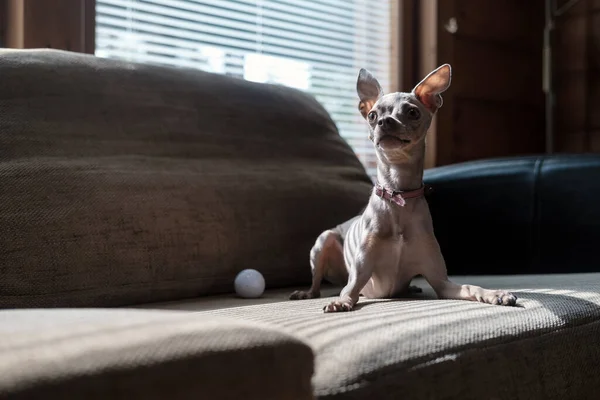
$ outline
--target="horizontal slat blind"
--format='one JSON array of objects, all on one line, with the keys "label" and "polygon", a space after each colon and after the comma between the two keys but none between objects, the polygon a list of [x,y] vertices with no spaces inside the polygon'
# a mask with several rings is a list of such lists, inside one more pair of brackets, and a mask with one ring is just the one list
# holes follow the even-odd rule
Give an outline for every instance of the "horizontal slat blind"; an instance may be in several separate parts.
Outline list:
[{"label": "horizontal slat blind", "polygon": [[375,157],[372,144],[367,140],[367,127],[357,111],[356,78],[359,68],[364,67],[375,73],[384,89],[388,89],[390,78],[390,0],[111,0],[96,0],[96,56],[139,62],[197,68],[207,71],[234,76],[254,81],[277,83],[304,90],[314,95],[330,113],[341,134],[355,151],[371,175],[375,174]]}]

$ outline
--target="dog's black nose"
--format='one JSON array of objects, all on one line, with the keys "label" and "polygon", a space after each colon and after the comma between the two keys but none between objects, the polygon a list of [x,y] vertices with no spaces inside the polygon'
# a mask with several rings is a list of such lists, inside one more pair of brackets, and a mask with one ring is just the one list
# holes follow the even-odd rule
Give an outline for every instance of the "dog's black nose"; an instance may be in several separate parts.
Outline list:
[{"label": "dog's black nose", "polygon": [[378,125],[385,130],[392,128],[395,122],[393,118],[388,116],[384,116],[378,120]]}]

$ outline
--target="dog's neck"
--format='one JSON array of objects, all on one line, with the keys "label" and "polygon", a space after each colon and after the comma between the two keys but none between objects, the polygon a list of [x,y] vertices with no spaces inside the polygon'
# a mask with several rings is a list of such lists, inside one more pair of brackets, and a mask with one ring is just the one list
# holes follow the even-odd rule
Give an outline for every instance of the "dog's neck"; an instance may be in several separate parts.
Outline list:
[{"label": "dog's neck", "polygon": [[389,162],[380,156],[377,168],[377,178],[379,183],[388,189],[396,191],[409,191],[418,189],[422,186],[423,182],[424,159],[425,153],[425,146],[424,141],[415,145],[411,150],[409,154],[410,158],[406,158],[399,162]]}]

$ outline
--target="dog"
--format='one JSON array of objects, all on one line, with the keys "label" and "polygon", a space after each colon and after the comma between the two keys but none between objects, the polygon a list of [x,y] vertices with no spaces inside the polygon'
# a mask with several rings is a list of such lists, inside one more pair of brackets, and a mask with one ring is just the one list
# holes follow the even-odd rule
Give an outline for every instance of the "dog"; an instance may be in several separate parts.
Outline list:
[{"label": "dog", "polygon": [[364,68],[359,71],[356,87],[359,100],[358,108],[369,127],[369,139],[373,142],[377,158],[377,180],[365,209],[361,214],[319,235],[310,253],[310,261],[312,272],[312,287],[307,291],[295,291],[290,296],[291,300],[319,298],[322,279],[344,286],[338,298],[323,307],[324,313],[352,311],[362,295],[366,298],[394,298],[419,289],[409,285],[414,277],[422,275],[440,299],[456,299],[474,301],[496,305],[514,306],[518,298],[507,291],[486,289],[478,286],[456,284],[448,279],[445,261],[434,233],[431,215],[424,194],[423,178],[426,135],[434,116],[443,103],[442,95],[451,85],[452,70],[450,64],[443,64],[423,78],[409,93],[403,92],[384,94],[378,80]]}]

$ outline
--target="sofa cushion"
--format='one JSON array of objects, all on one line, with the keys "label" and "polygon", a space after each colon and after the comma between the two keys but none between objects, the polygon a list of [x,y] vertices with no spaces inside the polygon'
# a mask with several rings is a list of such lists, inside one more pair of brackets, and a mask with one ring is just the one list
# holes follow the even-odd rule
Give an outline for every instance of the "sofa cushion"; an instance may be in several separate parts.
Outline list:
[{"label": "sofa cushion", "polygon": [[255,268],[264,274],[268,287],[310,283],[309,250],[319,233],[358,213],[367,201],[372,183],[354,153],[340,136],[326,110],[312,97],[297,90],[198,71],[135,64],[54,50],[1,50],[0,55],[0,223],[0,307],[27,307],[114,306],[183,298],[232,291],[234,277],[243,268]]},{"label": "sofa cushion", "polygon": [[597,244],[600,240],[600,209],[597,205],[600,194],[600,154],[554,154],[550,155],[518,156],[486,159],[453,164],[425,170],[424,181],[434,188],[427,198],[436,234],[450,274],[467,275],[481,273],[481,260],[485,259],[485,274],[520,274],[594,272],[598,270]]},{"label": "sofa cushion", "polygon": [[539,246],[537,257],[538,262],[531,270],[548,273],[567,272],[590,272],[598,270],[598,243],[600,239],[600,209],[597,204],[600,193],[600,154],[577,154],[575,155],[546,156],[540,164],[539,192],[537,202],[538,212],[536,224]]},{"label": "sofa cushion", "polygon": [[311,376],[313,372],[313,354],[308,346],[295,338],[263,324],[173,312],[134,310],[34,310],[0,311],[0,399],[63,399],[67,398],[90,399],[199,399],[312,399]]},{"label": "sofa cushion", "polygon": [[[481,266],[481,258],[486,258],[485,274],[500,274],[527,273],[533,260],[532,249],[534,245],[533,233],[536,208],[536,182],[538,178],[539,157],[528,157],[487,159],[446,165],[429,169],[424,173],[424,181],[434,188],[427,198],[433,221],[435,233],[446,262],[449,273],[454,275],[469,274],[476,274]],[[458,235],[457,226],[462,230]],[[494,257],[485,257],[493,253]]]},{"label": "sofa cushion", "polygon": [[397,399],[400,395],[418,399],[572,399],[595,398],[600,390],[600,375],[597,368],[600,355],[600,274],[538,276],[454,277],[455,282],[478,284],[487,287],[513,290],[518,296],[518,307],[503,307],[464,301],[437,300],[429,288],[420,280],[414,282],[425,289],[421,298],[404,300],[360,300],[356,310],[349,313],[325,314],[320,310],[330,299],[326,298],[300,301],[285,301],[283,293],[271,294],[272,304],[257,304],[262,300],[233,300],[224,308],[218,309],[219,302],[195,301],[146,306],[154,308],[195,310],[203,309],[202,313],[242,320],[267,322],[287,330],[309,343],[316,355],[315,374],[313,380],[316,395],[322,399]]}]

